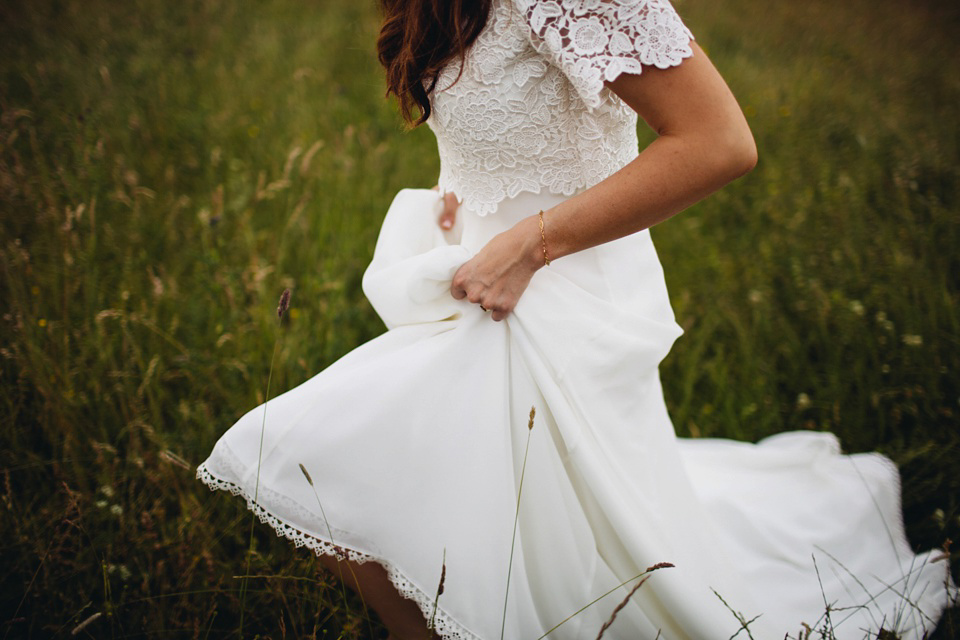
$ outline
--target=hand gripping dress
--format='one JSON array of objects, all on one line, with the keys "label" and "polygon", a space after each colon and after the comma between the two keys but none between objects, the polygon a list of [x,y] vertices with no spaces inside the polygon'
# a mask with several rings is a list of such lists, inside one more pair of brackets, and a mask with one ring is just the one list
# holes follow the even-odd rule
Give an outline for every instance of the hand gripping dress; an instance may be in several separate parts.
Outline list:
[{"label": "hand gripping dress", "polygon": [[[636,114],[602,84],[624,72],[641,73],[641,64],[666,68],[691,55],[690,34],[666,0],[496,0],[487,25],[468,53],[458,82],[456,63],[442,73],[428,124],[436,134],[441,162],[440,187],[463,199],[455,229],[445,233],[435,224],[442,200],[435,190],[401,190],[388,211],[362,287],[389,330],[291,391],[270,400],[260,452],[262,405],[226,431],[196,475],[207,485],[242,496],[261,519],[300,547],[384,565],[397,589],[431,618],[444,556],[447,578],[436,615],[436,631],[446,639],[496,639],[533,640],[618,584],[627,583],[554,630],[548,638],[593,638],[647,566],[666,561],[676,566],[655,571],[620,612],[607,638],[663,640],[730,638],[742,627],[730,609],[742,613],[755,640],[780,639],[821,623],[827,601],[840,640],[874,637],[881,626],[916,640],[933,629],[952,589],[945,562],[911,552],[902,528],[898,470],[880,454],[843,455],[830,433],[785,433],[754,444],[720,440],[677,440],[665,407],[657,367],[681,332],[674,319],[657,256],[647,231],[560,259],[535,275],[511,316],[498,324],[474,304],[453,299],[448,291],[453,273],[496,234],[609,176],[637,156]],[[508,570],[531,405],[537,409],[523,481],[512,569]],[[316,495],[299,466],[313,478]]]}]

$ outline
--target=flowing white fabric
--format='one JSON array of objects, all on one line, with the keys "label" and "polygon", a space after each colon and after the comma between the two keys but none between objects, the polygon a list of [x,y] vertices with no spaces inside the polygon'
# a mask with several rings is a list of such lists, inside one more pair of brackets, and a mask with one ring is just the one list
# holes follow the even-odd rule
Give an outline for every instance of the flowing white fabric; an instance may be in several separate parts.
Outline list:
[{"label": "flowing white fabric", "polygon": [[[537,273],[513,314],[498,324],[475,305],[453,299],[448,291],[453,272],[491,238],[534,209],[556,204],[562,197],[527,194],[503,202],[494,217],[465,216],[462,229],[444,233],[435,225],[440,199],[434,190],[404,190],[390,207],[364,285],[365,293],[391,329],[296,388],[251,411],[224,435],[197,475],[209,485],[239,494],[281,534],[320,553],[346,553],[355,560],[383,562],[395,584],[430,617],[445,552],[447,577],[437,616],[437,630],[446,638],[499,638],[514,518],[531,404],[538,409],[525,472],[504,637],[533,640],[602,594],[660,561],[676,565],[656,571],[618,616],[608,638],[731,638],[740,625],[718,596],[748,620],[754,638],[780,638],[818,624],[829,601],[838,639],[854,640],[883,627],[915,640],[932,629],[946,601],[946,564],[911,552],[901,526],[898,475],[890,461],[876,454],[842,456],[832,435],[812,432],[784,434],[754,445],[721,440],[677,441],[665,409],[657,366],[680,333],[670,308],[658,259],[647,231],[564,259]],[[597,632],[632,582],[553,631],[549,638],[581,638]],[[259,447],[265,409],[264,442],[257,486]]]},{"label": "flowing white fabric", "polygon": [[[444,554],[447,580],[435,615],[437,631],[445,638],[495,639],[535,640],[560,623],[548,638],[593,638],[645,569],[663,561],[676,566],[655,571],[618,615],[606,638],[709,640],[734,637],[745,619],[755,640],[797,637],[804,623],[821,628],[827,603],[839,640],[857,640],[884,628],[916,640],[933,628],[948,598],[947,564],[910,550],[901,525],[898,471],[879,454],[843,456],[831,434],[786,433],[755,445],[718,440],[677,441],[664,405],[657,365],[681,333],[671,310],[659,262],[647,231],[566,257],[537,272],[512,315],[500,323],[448,292],[454,272],[498,233],[610,175],[637,155],[636,115],[601,83],[646,65],[671,66],[691,54],[688,32],[666,0],[495,0],[489,23],[466,57],[459,82],[456,68],[444,70],[429,122],[439,141],[442,188],[456,192],[464,202],[454,231],[444,232],[435,224],[442,198],[432,190],[403,190],[389,209],[363,286],[389,330],[296,388],[251,411],[223,435],[197,476],[211,487],[241,495],[260,518],[301,547],[385,565],[395,586],[431,619]],[[512,567],[508,574],[521,474],[523,482]],[[526,428],[530,406],[538,411],[533,431]],[[611,590],[611,594],[563,623],[579,609]]]}]

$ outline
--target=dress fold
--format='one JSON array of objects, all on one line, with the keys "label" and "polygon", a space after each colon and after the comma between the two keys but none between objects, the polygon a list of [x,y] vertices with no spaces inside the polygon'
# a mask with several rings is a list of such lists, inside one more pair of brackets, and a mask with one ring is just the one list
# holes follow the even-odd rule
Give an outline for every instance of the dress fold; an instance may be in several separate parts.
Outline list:
[{"label": "dress fold", "polygon": [[[934,627],[948,595],[947,563],[911,551],[902,530],[897,469],[880,454],[843,455],[832,434],[807,432],[776,435],[757,444],[676,438],[663,398],[657,367],[681,332],[673,316],[658,259],[647,231],[598,247],[538,270],[512,315],[496,323],[476,305],[449,295],[455,271],[492,237],[534,210],[555,205],[562,196],[523,194],[502,203],[494,216],[466,215],[454,234],[437,229],[438,192],[401,190],[386,215],[373,260],[363,279],[364,292],[390,329],[305,382],[248,413],[221,438],[197,475],[211,487],[241,495],[260,518],[300,547],[383,564],[395,586],[431,619],[442,562],[446,556],[446,585],[437,610],[437,630],[444,638],[497,639],[535,639],[608,590],[612,593],[559,627],[549,638],[579,638],[595,634],[647,568],[665,562],[621,610],[608,638],[709,640],[734,636],[740,626],[733,610],[750,619],[754,638],[780,638],[817,624],[830,601],[839,640],[856,640],[883,627],[897,630],[905,640],[917,640]],[[532,431],[527,425],[531,406],[537,410]]]}]

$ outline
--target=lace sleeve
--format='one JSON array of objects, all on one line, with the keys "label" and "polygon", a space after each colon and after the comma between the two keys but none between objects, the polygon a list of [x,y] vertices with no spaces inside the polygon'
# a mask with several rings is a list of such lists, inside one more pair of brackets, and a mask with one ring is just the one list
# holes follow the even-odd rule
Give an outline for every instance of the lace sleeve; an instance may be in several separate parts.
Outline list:
[{"label": "lace sleeve", "polygon": [[612,81],[622,73],[640,74],[644,65],[653,65],[661,69],[677,65],[693,54],[689,42],[694,38],[667,0],[513,0],[519,10],[525,16],[531,32],[531,41],[538,52],[563,71],[586,106],[592,109],[600,105],[604,81]]}]

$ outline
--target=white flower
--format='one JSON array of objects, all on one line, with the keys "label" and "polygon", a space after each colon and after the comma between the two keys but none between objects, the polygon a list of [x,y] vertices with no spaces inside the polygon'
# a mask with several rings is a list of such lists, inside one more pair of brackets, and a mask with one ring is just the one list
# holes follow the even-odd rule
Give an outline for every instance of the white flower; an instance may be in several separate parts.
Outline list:
[{"label": "white flower", "polygon": [[570,37],[578,55],[589,55],[603,52],[609,40],[603,24],[599,18],[595,17],[591,17],[586,19],[575,22],[571,31]]},{"label": "white flower", "polygon": [[483,178],[473,185],[471,192],[475,202],[464,200],[465,204],[479,215],[483,216],[496,210],[496,204],[498,196],[504,192],[504,186],[499,179],[489,174],[482,174]]},{"label": "white flower", "polygon": [[492,141],[496,140],[505,133],[509,125],[509,117],[506,111],[499,106],[492,92],[488,90],[471,91],[462,99],[458,98],[452,106],[451,113],[452,121],[461,123],[464,130],[471,131],[473,136],[479,140]]},{"label": "white flower", "polygon": [[852,300],[849,304],[849,308],[855,315],[859,316],[863,316],[865,312],[864,306],[860,301],[856,300]]},{"label": "white flower", "polygon": [[534,156],[542,151],[547,146],[547,141],[544,129],[531,125],[526,125],[518,129],[512,131],[507,134],[506,139],[507,143],[516,149],[517,152],[526,156]]},{"label": "white flower", "polygon": [[905,345],[913,347],[918,347],[923,345],[923,339],[921,335],[911,334],[904,334],[902,337],[902,341]]},{"label": "white flower", "polygon": [[801,411],[806,409],[811,406],[811,401],[809,396],[805,393],[799,393],[796,400],[796,405],[797,409]]},{"label": "white flower", "polygon": [[121,516],[123,513],[123,509],[120,505],[116,504],[115,504],[110,507],[110,513],[116,516]]},{"label": "white flower", "polygon": [[503,48],[488,47],[483,48],[478,48],[475,56],[474,56],[476,72],[481,82],[486,85],[493,85],[498,83],[503,77],[505,72],[506,62],[505,54]]},{"label": "white flower", "polygon": [[577,164],[569,162],[568,158],[559,154],[550,154],[540,158],[541,166],[546,173],[551,176],[551,190],[568,195],[573,193],[578,187],[582,186],[582,177]]},{"label": "white flower", "polygon": [[651,10],[647,14],[638,29],[638,34],[635,40],[636,51],[644,53],[642,62],[662,68],[679,64],[684,56],[690,54],[689,42],[682,25],[675,14]]}]

